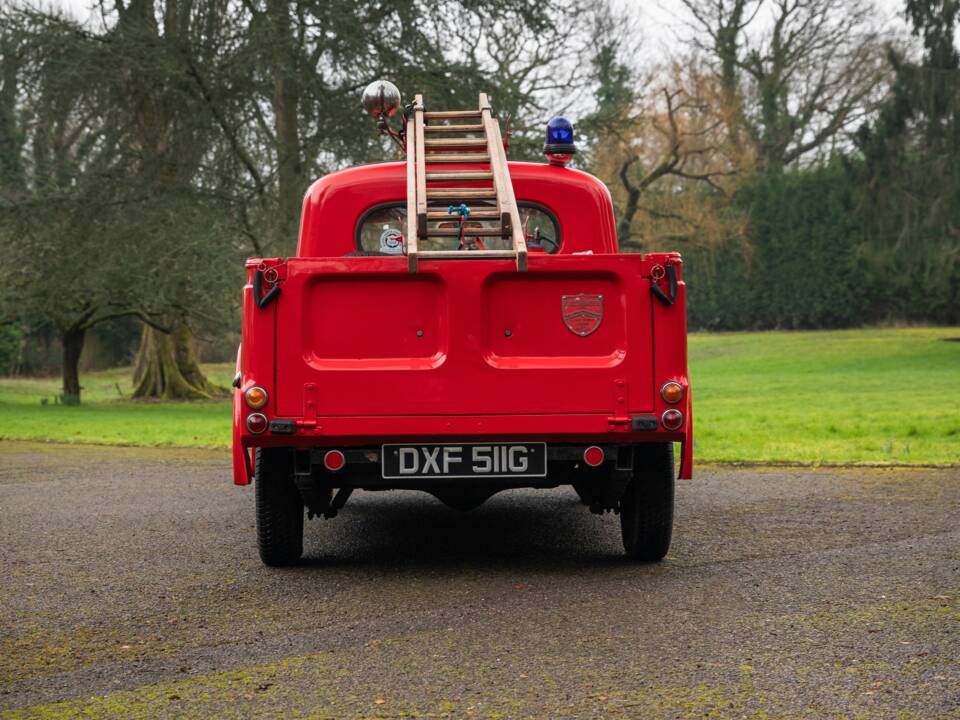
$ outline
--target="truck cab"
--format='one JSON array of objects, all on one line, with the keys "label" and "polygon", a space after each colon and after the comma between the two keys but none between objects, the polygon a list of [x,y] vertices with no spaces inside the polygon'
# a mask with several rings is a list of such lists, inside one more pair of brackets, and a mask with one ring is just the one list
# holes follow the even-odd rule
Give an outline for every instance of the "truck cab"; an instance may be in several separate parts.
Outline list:
[{"label": "truck cab", "polygon": [[443,188],[483,188],[485,171],[474,162],[448,163],[428,187],[443,201],[417,206],[410,185],[417,182],[413,148],[407,160],[343,169],[314,182],[305,196],[296,255],[248,260],[234,403],[233,454],[235,484],[255,483],[261,559],[272,566],[296,563],[302,552],[303,516],[333,518],[354,491],[423,490],[465,512],[504,488],[572,486],[591,511],[619,513],[626,555],[636,560],[657,561],[666,554],[671,538],[675,470],[673,444],[680,443],[680,478],[692,476],[692,414],[686,355],[685,287],[678,253],[620,254],[610,194],[597,177],[559,164],[504,162],[503,172],[510,184],[511,215],[501,214],[501,197],[471,197],[470,190]]}]

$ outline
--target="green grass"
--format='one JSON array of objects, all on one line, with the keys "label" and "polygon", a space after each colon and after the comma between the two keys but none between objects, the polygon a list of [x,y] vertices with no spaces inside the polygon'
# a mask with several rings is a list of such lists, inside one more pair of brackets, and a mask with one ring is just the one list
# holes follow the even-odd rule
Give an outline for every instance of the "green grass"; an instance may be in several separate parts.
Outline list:
[{"label": "green grass", "polygon": [[[824,464],[841,463],[908,464],[954,464],[960,462],[960,342],[947,342],[943,339],[960,337],[960,328],[895,328],[845,331],[696,334],[690,336],[690,360],[693,379],[697,461]],[[130,401],[129,369],[85,374],[82,407],[53,405],[60,379],[0,379],[0,438],[161,446],[228,447],[231,438],[229,402],[162,403]],[[223,363],[204,368],[218,384],[229,385],[233,367]]]},{"label": "green grass", "polygon": [[944,338],[960,338],[960,328],[893,328],[843,331],[698,334],[690,336],[689,349],[693,388],[697,457],[705,461],[746,462],[954,464],[960,462],[960,342],[947,342]]},{"label": "green grass", "polygon": [[[186,402],[133,401],[129,399],[132,389],[130,368],[116,368],[108,371],[82,374],[82,406],[76,407],[53,404],[60,391],[61,378],[0,378],[0,438],[13,439],[47,440],[78,443],[219,448],[228,446],[231,441],[231,410],[229,400]],[[234,372],[233,364],[204,365],[204,370],[215,383],[229,388]]]}]

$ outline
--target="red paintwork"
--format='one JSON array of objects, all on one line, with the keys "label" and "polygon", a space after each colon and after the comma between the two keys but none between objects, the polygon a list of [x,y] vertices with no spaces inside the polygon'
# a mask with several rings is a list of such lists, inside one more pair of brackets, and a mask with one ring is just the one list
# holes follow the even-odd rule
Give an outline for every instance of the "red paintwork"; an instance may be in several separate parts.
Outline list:
[{"label": "red paintwork", "polygon": [[[392,202],[406,204],[406,163],[397,162],[362,166],[333,173],[313,183],[304,198],[297,257],[341,257],[356,250],[355,231],[358,218],[367,210],[375,206]],[[561,254],[591,251],[595,253],[617,253],[615,224],[609,192],[604,184],[593,176],[580,171],[533,163],[510,162],[509,168],[518,202],[534,202],[551,209],[560,220],[562,239]],[[471,165],[450,165],[447,169],[470,169]]]},{"label": "red paintwork", "polygon": [[[685,288],[681,278],[676,304],[667,307],[650,294],[652,267],[673,264],[681,276],[682,263],[679,254],[618,254],[610,193],[600,181],[584,172],[542,164],[509,163],[517,201],[542,204],[559,219],[562,247],[557,255],[530,252],[528,272],[519,273],[511,260],[420,260],[419,272],[410,274],[403,256],[345,257],[354,251],[357,220],[373,206],[406,200],[405,163],[385,163],[336,172],[315,182],[305,196],[297,257],[249,260],[248,279],[256,269],[275,268],[281,291],[278,299],[262,310],[255,305],[250,280],[243,290],[243,334],[237,364],[242,380],[234,401],[234,480],[247,485],[251,476],[250,449],[258,446],[335,447],[433,439],[509,439],[590,444],[677,441],[683,443],[681,478],[692,475],[692,416],[686,356]],[[247,410],[242,393],[254,383],[265,388],[271,401],[261,410],[270,418],[295,419],[298,431],[292,435],[249,435],[244,426]],[[603,294],[604,316],[599,328],[585,337],[574,334],[562,320],[561,295]],[[684,425],[678,432],[630,430],[631,415],[658,416],[671,406],[684,411]],[[658,390],[668,380],[677,380],[686,391],[679,406],[664,403]]]}]

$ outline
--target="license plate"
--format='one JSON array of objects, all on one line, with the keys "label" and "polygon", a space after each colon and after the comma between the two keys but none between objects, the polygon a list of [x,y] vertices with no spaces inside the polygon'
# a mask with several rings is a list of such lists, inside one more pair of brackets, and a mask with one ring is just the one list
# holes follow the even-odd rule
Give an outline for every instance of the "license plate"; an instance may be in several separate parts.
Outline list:
[{"label": "license plate", "polygon": [[546,443],[520,443],[515,444],[435,444],[415,445],[387,444],[382,447],[382,475],[384,479],[437,478],[522,477],[546,477]]}]

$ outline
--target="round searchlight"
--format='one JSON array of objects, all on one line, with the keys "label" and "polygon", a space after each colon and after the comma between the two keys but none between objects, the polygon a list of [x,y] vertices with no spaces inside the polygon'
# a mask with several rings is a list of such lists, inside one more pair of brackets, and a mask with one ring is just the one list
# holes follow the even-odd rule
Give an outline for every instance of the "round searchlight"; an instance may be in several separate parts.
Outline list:
[{"label": "round searchlight", "polygon": [[401,106],[401,95],[399,89],[392,83],[385,80],[378,80],[369,84],[365,89],[362,96],[362,105],[364,110],[376,120],[387,119],[393,116]]}]

